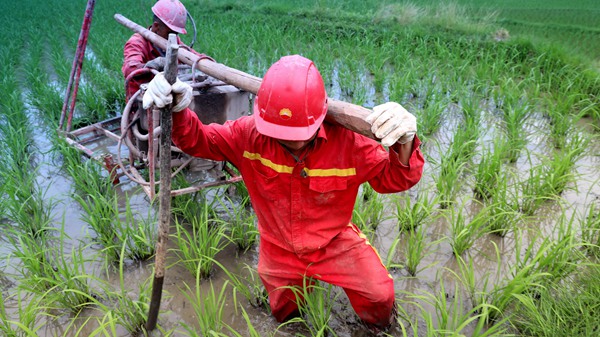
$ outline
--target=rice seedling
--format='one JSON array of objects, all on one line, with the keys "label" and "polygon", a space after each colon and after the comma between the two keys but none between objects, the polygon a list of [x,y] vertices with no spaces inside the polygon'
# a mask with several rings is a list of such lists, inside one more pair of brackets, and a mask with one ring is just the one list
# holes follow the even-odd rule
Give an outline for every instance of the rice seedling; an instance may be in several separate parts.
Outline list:
[{"label": "rice seedling", "polygon": [[480,120],[479,115],[467,108],[467,111],[463,106],[463,114],[466,114],[461,126],[456,129],[452,142],[451,142],[448,156],[448,160],[458,162],[469,162],[476,152],[477,140],[480,134]]},{"label": "rice seedling", "polygon": [[484,230],[488,218],[487,210],[484,208],[474,215],[470,221],[467,220],[463,212],[464,206],[459,208],[453,207],[449,210],[450,214],[448,220],[450,223],[450,234],[448,238],[454,254],[456,256],[461,256],[466,251],[473,246],[474,242],[485,233]]},{"label": "rice seedling", "polygon": [[[201,200],[205,199],[204,190],[200,190],[199,192],[195,193],[188,193],[176,196],[171,198],[171,212],[174,217],[182,217],[184,210],[188,207],[192,207],[196,204],[199,204],[203,201],[198,201],[199,199]],[[172,188],[173,190],[186,188],[192,185],[188,182],[183,174],[178,174],[173,177],[172,182]]]},{"label": "rice seedling", "polygon": [[269,308],[268,301],[268,295],[258,275],[256,268],[245,264],[243,270],[246,270],[247,277],[243,277],[232,272],[225,268],[221,263],[216,260],[212,259],[213,263],[222,269],[228,277],[236,292],[245,297],[252,306],[258,308],[260,307],[265,308]]},{"label": "rice seedling", "polygon": [[155,252],[155,243],[157,239],[156,226],[158,215],[150,207],[148,210],[148,215],[144,217],[132,212],[129,199],[125,197],[125,217],[124,221],[119,221],[119,230],[120,240],[126,243],[126,257],[132,259],[139,261],[143,261],[151,258]]},{"label": "rice seedling", "polygon": [[492,196],[492,202],[485,206],[487,210],[488,217],[486,226],[490,233],[503,237],[506,235],[511,228],[515,228],[523,216],[519,211],[517,192],[512,190],[513,186],[509,186],[509,180],[506,174],[502,174],[498,179],[497,184],[497,188]]},{"label": "rice seedling", "polygon": [[[439,290],[435,293],[425,292],[421,294],[408,293],[407,297],[410,301],[404,300],[400,302],[400,308],[406,306],[405,303],[411,306],[415,306],[419,309],[420,323],[417,317],[413,323],[411,315],[404,310],[402,317],[408,318],[414,331],[418,330],[416,335],[423,336],[462,336],[466,334],[474,336],[502,336],[504,332],[507,328],[504,323],[506,320],[499,321],[494,324],[489,324],[486,319],[489,312],[496,309],[492,306],[488,304],[481,304],[473,308],[469,309],[464,305],[460,290],[456,287],[453,292],[446,291],[444,281],[440,279]],[[425,328],[424,332],[418,331],[419,327]],[[433,314],[427,307],[432,307],[434,312]],[[419,304],[421,302],[428,305]]]},{"label": "rice seedling", "polygon": [[113,194],[108,196],[96,194],[83,197],[77,194],[73,197],[79,204],[84,212],[82,216],[82,220],[89,225],[96,235],[95,240],[103,246],[102,250],[107,261],[112,262],[120,261],[120,248],[116,239],[120,236],[115,227],[115,223],[119,222],[118,205],[117,196]]},{"label": "rice seedling", "polygon": [[331,315],[334,301],[331,298],[332,288],[332,284],[321,285],[319,281],[304,276],[302,287],[286,287],[294,292],[302,318],[298,317],[290,320],[282,324],[283,325],[294,323],[303,323],[307,328],[311,336],[336,336],[336,333],[330,325]]},{"label": "rice seedling", "polygon": [[516,251],[523,253],[515,255],[516,259],[510,271],[511,278],[494,284],[493,289],[486,298],[486,302],[499,309],[490,313],[489,317],[493,321],[504,315],[508,314],[508,308],[523,300],[523,294],[536,297],[543,291],[548,283],[554,280],[561,279],[572,273],[577,267],[577,254],[573,255],[575,246],[573,242],[573,233],[569,225],[559,231],[559,238],[556,242],[546,237],[540,242],[531,239],[524,249],[522,233],[518,232],[516,238]]},{"label": "rice seedling", "polygon": [[573,94],[563,93],[547,98],[547,114],[549,121],[550,130],[549,135],[552,143],[556,149],[564,149],[568,148],[568,141],[572,134],[576,132],[574,125],[581,119],[586,110],[575,112],[575,106],[586,99],[582,94],[578,93]]},{"label": "rice seedling", "polygon": [[103,321],[108,322],[110,326],[116,325],[120,326],[133,335],[146,334],[145,328],[145,324],[149,307],[151,286],[147,282],[152,278],[149,278],[138,285],[138,289],[137,299],[132,298],[131,290],[126,287],[124,268],[124,260],[126,245],[121,244],[118,263],[119,283],[119,287],[118,291],[107,291],[106,298],[112,303],[113,307],[109,307],[102,303],[98,303],[104,313]]},{"label": "rice seedling", "polygon": [[242,305],[239,305],[240,309],[242,313],[242,316],[248,327],[248,330],[243,333],[243,334],[239,332],[234,330],[231,326],[227,325],[226,326],[226,327],[232,335],[232,336],[239,337],[262,337],[263,335],[259,332],[256,329],[252,323],[250,317]]},{"label": "rice seedling", "polygon": [[547,175],[547,169],[544,165],[540,164],[539,165],[531,166],[528,172],[528,176],[524,180],[520,182],[520,210],[526,215],[533,215],[538,208],[546,201],[550,199],[551,195],[548,191],[548,185],[545,179]]},{"label": "rice seedling", "polygon": [[463,186],[459,182],[466,168],[467,162],[463,160],[465,158],[459,157],[454,151],[447,151],[446,153],[442,154],[439,166],[439,174],[434,177],[436,188],[437,188],[440,207],[445,209],[451,206],[454,202],[461,186]]},{"label": "rice seedling", "polygon": [[399,232],[394,239],[388,250],[388,253],[384,262],[385,267],[389,270],[395,269],[399,269],[403,268],[403,265],[393,259],[397,256],[398,246],[401,242],[402,238],[402,232]]},{"label": "rice seedling", "polygon": [[[55,206],[55,202],[45,198],[45,191],[40,190],[37,184],[34,180],[28,180],[33,184],[29,186],[15,186],[16,181],[5,184],[5,191],[9,197],[5,204],[8,218],[11,220],[23,235],[29,235],[33,237],[42,236],[49,227],[52,220],[52,211]],[[28,188],[31,188],[29,195],[25,195]],[[19,191],[20,187],[25,189]]]},{"label": "rice seedling", "polygon": [[496,139],[493,144],[493,150],[491,147],[487,147],[481,154],[481,158],[474,174],[475,184],[473,190],[476,197],[485,201],[491,198],[497,186],[499,176],[503,161],[503,157],[506,150],[506,143],[499,139]]},{"label": "rice seedling", "polygon": [[192,337],[209,336],[221,336],[225,326],[223,322],[223,311],[227,301],[226,293],[228,286],[228,281],[225,281],[220,291],[216,293],[212,281],[208,281],[210,285],[208,290],[204,291],[200,283],[204,276],[199,264],[196,274],[196,280],[194,291],[186,283],[187,292],[183,293],[192,305],[195,314],[197,318],[197,328],[185,323],[182,324],[186,331],[188,336]]},{"label": "rice seedling", "polygon": [[376,230],[378,226],[384,219],[384,214],[385,206],[383,196],[375,192],[371,186],[366,182],[362,187],[360,195],[357,198],[353,212],[352,222],[358,226],[364,233],[370,233]]},{"label": "rice seedling", "polygon": [[188,231],[180,220],[176,219],[176,226],[175,240],[177,248],[176,252],[184,266],[189,272],[195,275],[198,269],[203,278],[210,276],[213,268],[214,257],[227,246],[224,221],[210,218],[212,210],[208,207],[208,204],[204,204],[198,214],[189,210],[195,207],[185,208],[185,218],[191,225],[191,231]]},{"label": "rice seedling", "polygon": [[568,219],[563,211],[557,222],[555,229],[555,240],[547,237],[543,239],[535,253],[532,253],[533,249],[530,248],[523,258],[517,258],[517,265],[533,264],[535,269],[548,275],[544,278],[544,282],[564,279],[570,276],[577,270],[578,265],[585,259],[580,249],[581,244],[574,227],[575,215]]},{"label": "rice seedling", "polygon": [[425,100],[422,108],[415,110],[415,114],[418,118],[418,125],[419,135],[427,137],[431,136],[438,130],[441,125],[443,113],[444,113],[449,103],[447,98],[442,96],[436,95],[429,100]]},{"label": "rice seedling", "polygon": [[[43,303],[44,299],[33,295],[23,295],[19,289],[10,297],[4,297],[3,291],[0,291],[0,333],[6,337],[38,337],[42,325],[38,323],[40,315],[44,315],[45,308],[47,309]],[[15,313],[17,317],[13,318],[6,309],[9,304],[13,304],[16,306],[9,308]]]},{"label": "rice seedling", "polygon": [[547,172],[543,183],[546,185],[545,191],[548,196],[559,196],[567,188],[569,184],[575,181],[577,176],[574,170],[576,163],[584,154],[584,150],[589,142],[589,141],[579,134],[573,134],[572,138],[568,141],[568,148],[555,154],[552,159],[549,158],[543,161],[547,168]]},{"label": "rice seedling", "polygon": [[12,246],[12,255],[22,261],[17,270],[21,278],[20,287],[25,290],[38,295],[43,294],[52,287],[53,266],[51,264],[50,259],[52,246],[48,235],[43,235],[35,237],[28,235],[23,235],[18,231],[13,229],[6,231],[8,239]]},{"label": "rice seedling", "polygon": [[[258,237],[258,230],[256,226],[256,217],[249,205],[250,201],[249,196],[243,199],[236,205],[232,199],[227,196],[224,196],[218,199],[227,216],[226,226],[229,228],[229,240],[236,245],[239,251],[246,252],[256,244]],[[222,201],[224,197],[227,202]]]},{"label": "rice seedling", "polygon": [[600,258],[600,207],[595,203],[590,203],[587,207],[583,218],[580,222],[581,228],[581,239],[583,248],[587,254],[596,258]]},{"label": "rice seedling", "polygon": [[594,310],[598,307],[600,296],[600,287],[598,283],[600,268],[596,262],[585,266],[577,282],[553,282],[548,287],[540,288],[536,296],[520,296],[519,304],[515,310],[515,317],[512,321],[520,333],[532,336],[591,336],[596,334],[598,329],[598,321]]},{"label": "rice seedling", "polygon": [[518,84],[514,83],[512,79],[507,79],[502,85],[502,92],[504,93],[503,112],[504,130],[506,135],[508,147],[508,160],[511,164],[516,162],[527,143],[527,135],[525,125],[531,113],[531,108],[527,100],[523,98],[523,94]]},{"label": "rice seedling", "polygon": [[396,213],[395,213],[398,223],[400,231],[410,231],[414,230],[434,217],[435,207],[437,203],[436,198],[430,199],[428,191],[422,191],[418,196],[414,202],[414,204],[409,194],[405,194],[405,198],[398,198],[393,201],[396,207]]},{"label": "rice seedling", "polygon": [[92,290],[91,281],[96,280],[86,272],[85,266],[90,262],[89,258],[84,257],[83,250],[88,248],[79,246],[71,249],[70,257],[65,255],[65,239],[71,239],[65,234],[63,221],[63,226],[60,233],[58,247],[52,251],[51,264],[52,274],[47,277],[45,282],[53,287],[47,291],[47,296],[53,302],[59,304],[59,308],[63,308],[69,310],[72,314],[76,315],[82,310],[98,301],[98,295]]},{"label": "rice seedling", "polygon": [[425,256],[425,250],[427,246],[425,243],[425,231],[424,226],[420,226],[415,229],[406,232],[407,237],[404,251],[405,261],[405,267],[410,276],[416,276],[419,270],[418,267],[421,262]]}]

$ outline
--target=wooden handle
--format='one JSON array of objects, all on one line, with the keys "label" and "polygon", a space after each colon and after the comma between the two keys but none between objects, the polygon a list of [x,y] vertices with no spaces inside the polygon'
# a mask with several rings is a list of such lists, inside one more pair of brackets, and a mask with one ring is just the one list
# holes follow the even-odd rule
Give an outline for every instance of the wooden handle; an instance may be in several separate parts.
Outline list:
[{"label": "wooden handle", "polygon": [[[199,59],[199,56],[189,51],[182,48],[178,53],[178,58],[180,62],[192,66],[195,64],[198,69],[206,74],[224,82],[254,94],[258,92],[262,79],[258,77],[245,73],[241,71],[207,59]],[[328,110],[326,118],[328,122],[340,125],[350,130],[373,139],[377,139],[370,130],[370,124],[364,120],[371,112],[371,110],[357,105],[333,99],[328,97]],[[145,38],[163,49],[167,49],[167,41],[163,38],[143,27],[131,21],[120,14],[115,14],[114,17],[116,21],[135,32],[140,34]]]}]

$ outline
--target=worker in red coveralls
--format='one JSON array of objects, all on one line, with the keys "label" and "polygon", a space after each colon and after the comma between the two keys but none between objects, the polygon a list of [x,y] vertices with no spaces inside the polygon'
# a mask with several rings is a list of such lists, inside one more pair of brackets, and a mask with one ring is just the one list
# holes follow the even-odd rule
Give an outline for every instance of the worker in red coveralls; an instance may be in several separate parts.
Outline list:
[{"label": "worker in red coveralls", "polygon": [[[155,45],[138,33],[134,33],[126,43],[124,47],[124,62],[122,68],[122,73],[126,79],[133,71],[143,68],[150,68],[162,71],[165,65],[165,57],[166,51]],[[187,11],[183,4],[177,0],[158,0],[152,8],[153,16],[153,23],[148,29],[154,33],[166,39],[170,33],[183,34],[187,33],[185,28],[187,17]],[[128,84],[126,90],[126,100],[129,100],[133,94],[139,90],[140,84],[149,82],[152,78],[152,74],[144,73],[131,79]],[[213,59],[203,54],[199,53],[183,45],[178,36],[178,43],[197,55],[202,59],[207,58],[214,61]]]},{"label": "worker in red coveralls", "polygon": [[359,317],[371,328],[384,329],[392,323],[395,299],[393,279],[365,235],[350,221],[360,184],[367,182],[379,193],[392,193],[408,190],[421,179],[424,161],[416,134],[416,118],[398,103],[390,102],[375,107],[367,119],[374,134],[389,151],[377,142],[338,125],[323,122],[327,111],[327,96],[322,78],[312,61],[298,55],[283,57],[267,70],[254,103],[253,114],[224,124],[203,125],[192,111],[186,108],[191,100],[191,87],[179,81],[170,86],[161,72],[151,81],[143,98],[144,107],[173,105],[173,141],[180,149],[193,156],[231,162],[240,172],[247,187],[258,221],[260,240],[258,272],[268,292],[272,314],[281,322],[299,313],[296,298],[289,286],[302,286],[304,276],[342,287]]}]

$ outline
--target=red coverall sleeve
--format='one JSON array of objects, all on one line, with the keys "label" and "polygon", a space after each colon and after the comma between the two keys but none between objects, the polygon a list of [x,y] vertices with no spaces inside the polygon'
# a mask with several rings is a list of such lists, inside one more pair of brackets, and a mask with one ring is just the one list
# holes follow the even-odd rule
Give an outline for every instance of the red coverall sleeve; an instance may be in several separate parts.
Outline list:
[{"label": "red coverall sleeve", "polygon": [[145,40],[137,38],[134,34],[127,42],[124,47],[124,62],[122,68],[122,72],[125,78],[132,72],[138,69],[143,68],[146,62],[147,55],[147,51],[145,49]]},{"label": "red coverall sleeve", "polygon": [[203,125],[194,112],[187,108],[182,111],[173,114],[173,124],[172,139],[175,145],[180,148],[183,152],[193,156],[220,161],[228,161],[238,168],[243,152],[240,145],[245,143],[244,137],[247,133],[246,130],[249,123],[252,122],[251,117],[240,118],[234,121],[228,121],[222,125],[214,123],[209,125]]},{"label": "red coverall sleeve", "polygon": [[[376,163],[371,163],[373,169],[369,171],[367,180],[374,190],[380,193],[393,193],[410,189],[420,181],[422,175],[424,163],[423,155],[420,149],[421,142],[417,136],[415,136],[412,151],[408,165],[402,164],[398,158],[398,145],[394,145],[388,149],[387,158]],[[382,146],[378,144],[378,149],[373,149],[373,151],[383,151]]]}]

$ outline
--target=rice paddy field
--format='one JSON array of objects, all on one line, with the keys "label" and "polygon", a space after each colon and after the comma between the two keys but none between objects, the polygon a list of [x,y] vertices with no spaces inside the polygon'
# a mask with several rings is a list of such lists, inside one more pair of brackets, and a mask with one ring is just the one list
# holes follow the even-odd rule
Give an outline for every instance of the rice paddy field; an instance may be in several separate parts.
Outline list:
[{"label": "rice paddy field", "polygon": [[[183,1],[199,28],[193,48],[232,68],[260,77],[272,63],[287,54],[301,54],[313,60],[323,75],[329,97],[369,107],[389,101],[399,102],[416,115],[426,163],[423,179],[408,192],[381,196],[364,184],[355,206],[353,221],[364,231],[395,279],[398,316],[389,336],[599,336],[600,262],[600,4],[593,0],[571,2],[555,0],[415,2],[366,0],[228,1]],[[256,220],[242,183],[174,197],[163,300],[156,330],[145,331],[153,274],[158,208],[135,183],[125,179],[115,186],[104,168],[83,156],[56,132],[86,6],[85,0],[0,1],[0,42],[0,336],[368,336],[341,290],[323,283],[297,290],[305,296],[300,317],[280,326],[269,313],[267,297],[256,272],[258,245]],[[125,102],[121,48],[133,32],[113,20],[116,12],[143,26],[150,26],[152,0],[101,0],[95,6],[73,123],[77,128],[121,115]],[[186,186],[187,180],[177,176],[173,186]],[[190,44],[192,33],[182,39]]]}]

